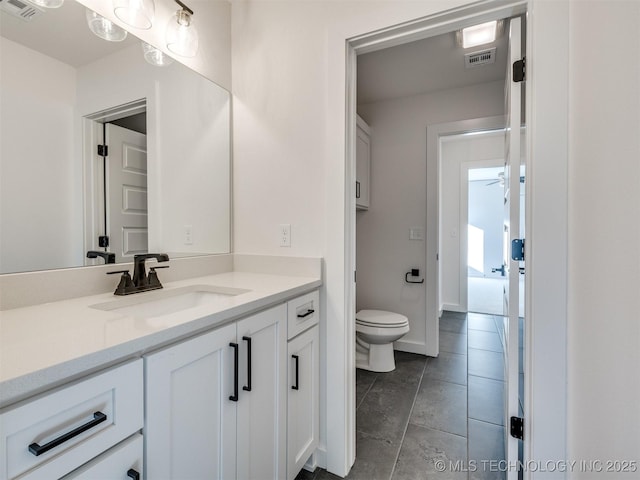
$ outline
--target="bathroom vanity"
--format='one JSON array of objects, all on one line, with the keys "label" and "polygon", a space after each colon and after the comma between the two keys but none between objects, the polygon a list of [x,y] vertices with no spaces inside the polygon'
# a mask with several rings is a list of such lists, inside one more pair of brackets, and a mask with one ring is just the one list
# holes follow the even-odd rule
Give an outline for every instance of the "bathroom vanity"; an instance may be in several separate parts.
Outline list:
[{"label": "bathroom vanity", "polygon": [[0,425],[0,479],[71,478],[223,478],[294,478],[317,447],[319,402],[319,278],[242,272],[237,271],[165,283],[162,290],[121,297],[103,294],[3,311],[1,316]]}]

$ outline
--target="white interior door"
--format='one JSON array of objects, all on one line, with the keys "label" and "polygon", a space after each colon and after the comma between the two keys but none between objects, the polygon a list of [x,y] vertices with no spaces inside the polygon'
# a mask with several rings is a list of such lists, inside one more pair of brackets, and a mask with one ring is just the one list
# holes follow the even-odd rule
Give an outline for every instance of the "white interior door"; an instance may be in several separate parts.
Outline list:
[{"label": "white interior door", "polygon": [[116,254],[116,262],[119,263],[133,260],[133,255],[147,252],[148,238],[147,220],[148,216],[147,199],[147,160],[146,135],[111,124],[106,124],[105,142],[108,146],[107,191],[107,204],[108,234],[110,238],[110,250]]},{"label": "white interior door", "polygon": [[[522,84],[512,79],[512,65],[517,61],[522,59],[521,30],[521,18],[515,18],[510,21],[507,81],[505,90],[506,100],[507,126],[505,140],[505,177],[504,188],[505,202],[503,259],[506,275],[504,285],[504,335],[505,347],[504,351],[505,371],[505,437],[506,459],[509,465],[516,465],[518,460],[518,440],[510,435],[510,417],[519,417],[518,401],[519,391],[518,385],[519,375],[519,302],[520,261],[512,259],[512,241],[520,238],[520,211],[521,115]],[[518,476],[517,471],[510,469],[507,474],[508,480],[516,480]]]}]

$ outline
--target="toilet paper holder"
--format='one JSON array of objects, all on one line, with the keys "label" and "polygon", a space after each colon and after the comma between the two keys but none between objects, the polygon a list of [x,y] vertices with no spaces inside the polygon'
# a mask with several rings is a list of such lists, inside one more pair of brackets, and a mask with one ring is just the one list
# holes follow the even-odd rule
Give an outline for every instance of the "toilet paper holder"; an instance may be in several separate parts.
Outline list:
[{"label": "toilet paper holder", "polygon": [[411,269],[410,271],[406,273],[405,277],[405,281],[406,283],[415,284],[420,284],[424,283],[424,278],[419,281],[410,280],[408,276],[415,277],[419,277],[420,275],[420,270],[418,269]]}]

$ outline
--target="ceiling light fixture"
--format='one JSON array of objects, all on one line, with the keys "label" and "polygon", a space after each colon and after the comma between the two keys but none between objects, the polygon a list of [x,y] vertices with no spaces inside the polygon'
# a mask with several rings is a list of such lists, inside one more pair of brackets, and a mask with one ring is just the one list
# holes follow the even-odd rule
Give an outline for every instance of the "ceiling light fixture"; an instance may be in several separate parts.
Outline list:
[{"label": "ceiling light fixture", "polygon": [[42,7],[49,8],[58,8],[62,6],[64,2],[64,0],[29,0],[34,4]]},{"label": "ceiling light fixture", "polygon": [[497,28],[497,21],[493,21],[465,28],[462,31],[462,42],[463,48],[469,48],[494,42],[496,38]]},{"label": "ceiling light fixture", "polygon": [[113,42],[119,42],[125,40],[127,36],[127,31],[121,28],[105,18],[90,9],[86,9],[86,17],[89,28],[95,35],[105,40]]},{"label": "ceiling light fixture", "polygon": [[181,8],[170,18],[165,35],[167,48],[172,52],[183,57],[193,57],[197,54],[198,48],[198,34],[193,22],[193,11],[179,0],[174,0]]},{"label": "ceiling light fixture", "polygon": [[172,64],[174,60],[169,56],[160,50],[145,42],[141,42],[145,60],[152,65],[157,66],[163,67]]},{"label": "ceiling light fixture", "polygon": [[114,13],[121,21],[130,26],[141,29],[150,29],[152,25],[153,19],[155,12],[155,7],[154,0],[114,0]]}]

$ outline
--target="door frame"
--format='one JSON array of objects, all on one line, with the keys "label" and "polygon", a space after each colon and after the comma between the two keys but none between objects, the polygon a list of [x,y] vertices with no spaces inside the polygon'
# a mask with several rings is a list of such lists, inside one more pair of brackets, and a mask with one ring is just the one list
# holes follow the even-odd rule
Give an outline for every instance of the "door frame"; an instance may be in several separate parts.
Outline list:
[{"label": "door frame", "polygon": [[[327,195],[343,191],[340,201],[327,201],[328,215],[335,215],[344,232],[334,242],[327,236],[327,266],[335,262],[335,269],[328,269],[324,303],[332,312],[341,316],[343,320],[331,321],[327,310],[325,339],[337,335],[344,340],[326,364],[325,439],[327,469],[339,475],[347,475],[355,458],[355,366],[353,341],[355,334],[355,284],[352,279],[355,266],[355,185],[355,95],[356,55],[418,39],[417,35],[444,33],[462,25],[496,17],[497,11],[518,8],[527,12],[527,82],[525,95],[527,135],[527,158],[534,159],[528,166],[526,231],[528,238],[525,250],[528,261],[528,281],[525,288],[526,346],[525,423],[524,460],[567,459],[567,367],[568,191],[568,137],[570,10],[569,2],[546,2],[542,0],[525,0],[521,2],[486,0],[460,8],[456,8],[398,25],[355,36],[343,35],[341,31],[329,32],[330,54],[345,55],[344,69],[338,68],[329,71],[330,93],[329,118],[345,119],[344,137],[327,138],[330,152],[336,153],[340,145],[344,154],[343,173],[334,175],[327,173]],[[524,479],[543,477],[545,473],[524,471]],[[329,168],[340,165],[328,156]]]},{"label": "door frame", "polygon": [[[427,225],[436,225],[435,237],[436,241],[425,245],[427,259],[431,258],[435,259],[433,267],[427,270],[431,285],[435,285],[435,290],[431,295],[433,304],[429,306],[429,299],[427,299],[427,344],[427,355],[437,356],[439,352],[439,318],[442,314],[443,306],[440,288],[442,281],[442,266],[439,260],[439,254],[442,242],[441,233],[440,193],[441,189],[441,158],[439,145],[441,137],[486,131],[495,131],[504,129],[506,119],[505,115],[501,115],[428,125],[427,130],[427,189],[436,192],[427,198]],[[467,287],[462,285],[462,276],[460,276],[460,287],[461,302],[464,298],[466,312],[466,295]],[[462,237],[463,232],[460,228],[461,253],[460,258],[461,262],[460,271],[462,275]],[[430,199],[435,199],[435,208],[430,208]],[[463,257],[466,258],[466,251]]]},{"label": "door frame", "polygon": [[[82,161],[84,173],[84,212],[85,216],[84,229],[84,251],[95,250],[100,250],[97,241],[99,235],[104,235],[104,213],[107,208],[104,202],[105,194],[104,186],[105,182],[102,157],[97,154],[96,146],[103,142],[103,124],[129,116],[147,111],[147,97],[143,97],[109,108],[83,115],[81,119],[82,145]],[[85,265],[100,265],[104,261],[97,259],[85,259]],[[147,144],[149,139],[147,135]]]}]

